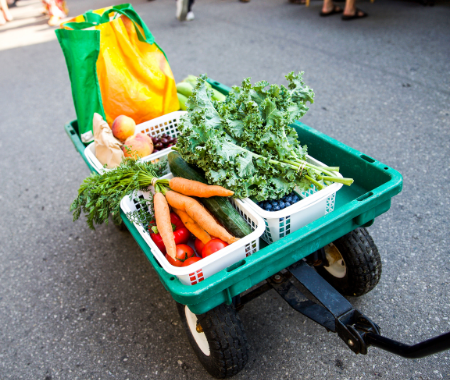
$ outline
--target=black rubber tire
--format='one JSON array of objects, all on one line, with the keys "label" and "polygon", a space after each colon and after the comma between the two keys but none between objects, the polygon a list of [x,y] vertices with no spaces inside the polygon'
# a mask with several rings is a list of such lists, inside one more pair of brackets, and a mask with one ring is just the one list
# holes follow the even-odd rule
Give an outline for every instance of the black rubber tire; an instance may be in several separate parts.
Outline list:
[{"label": "black rubber tire", "polygon": [[234,307],[223,304],[202,315],[197,315],[197,318],[206,336],[210,349],[210,356],[205,355],[198,346],[191,332],[187,323],[185,311],[185,306],[177,303],[177,308],[184,328],[187,334],[190,343],[199,360],[209,374],[217,378],[227,378],[235,375],[244,368],[248,360],[248,345],[246,335],[241,320]]},{"label": "black rubber tire", "polygon": [[346,275],[342,278],[337,278],[330,273],[323,267],[316,267],[317,272],[343,295],[348,296],[361,296],[371,291],[378,283],[380,279],[382,271],[382,264],[379,252],[373,240],[365,228],[358,228],[353,231],[336,240],[333,243],[338,249],[343,258],[347,268]]}]

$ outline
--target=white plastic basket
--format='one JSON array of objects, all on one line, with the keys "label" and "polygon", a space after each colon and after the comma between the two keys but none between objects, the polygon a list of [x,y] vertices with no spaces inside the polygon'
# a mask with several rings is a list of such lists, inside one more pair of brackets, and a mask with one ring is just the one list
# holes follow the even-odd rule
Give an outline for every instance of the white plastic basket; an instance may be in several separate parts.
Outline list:
[{"label": "white plastic basket", "polygon": [[[162,134],[166,134],[172,137],[178,137],[179,133],[177,128],[180,117],[186,113],[186,111],[176,111],[168,114],[137,125],[136,124],[135,133],[144,133],[151,137],[161,136]],[[99,173],[105,171],[112,170],[103,167],[103,166],[96,157],[95,147],[95,143],[93,142],[85,148],[85,156],[93,168]],[[150,161],[153,163],[163,160],[167,161],[167,172],[169,172],[169,168],[167,159],[167,155],[173,150],[170,147],[142,158],[139,160],[145,162]]]},{"label": "white plastic basket", "polygon": [[[300,196],[301,200],[294,204],[281,210],[273,212],[264,210],[248,197],[242,201],[264,219],[265,225],[265,231],[262,237],[263,240],[270,244],[316,220],[322,216],[334,210],[336,192],[344,185],[340,183],[334,183],[319,191],[313,186],[307,191],[301,191],[297,188],[293,190]],[[319,166],[326,166],[326,165],[308,155],[307,162]],[[341,173],[335,173],[336,176],[342,177]]]},{"label": "white plastic basket", "polygon": [[[137,230],[149,246],[153,254],[163,269],[167,272],[177,277],[184,285],[194,285],[200,282],[214,274],[246,258],[259,250],[259,238],[264,232],[264,220],[259,216],[242,201],[237,199],[231,199],[231,203],[251,227],[253,232],[234,243],[207,257],[187,267],[175,267],[170,264],[151,238],[146,226],[134,223]],[[127,213],[137,210],[140,205],[136,200],[139,197],[148,199],[152,194],[149,192],[137,191],[133,195],[131,200],[129,195],[123,198],[120,205],[122,210]],[[173,177],[171,173],[161,178],[169,179]],[[187,243],[193,247],[194,239]]]}]

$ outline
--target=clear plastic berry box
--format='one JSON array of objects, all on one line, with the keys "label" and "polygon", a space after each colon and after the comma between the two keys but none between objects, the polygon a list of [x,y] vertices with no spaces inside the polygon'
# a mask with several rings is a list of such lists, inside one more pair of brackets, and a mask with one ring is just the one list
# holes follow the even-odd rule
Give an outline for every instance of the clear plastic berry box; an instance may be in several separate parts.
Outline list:
[{"label": "clear plastic berry box", "polygon": [[[181,116],[187,112],[185,111],[176,111],[168,114],[137,125],[136,124],[135,133],[144,133],[151,137],[157,137],[165,134],[173,137],[177,137],[179,133],[177,127]],[[103,166],[96,157],[95,148],[95,143],[93,142],[85,148],[85,156],[93,168],[99,173],[105,171],[112,170],[103,167]],[[171,148],[167,148],[140,159],[140,161],[146,162],[150,161],[153,163],[160,161],[167,161],[167,168],[166,172],[169,172],[169,169],[167,156],[172,150]]]},{"label": "clear plastic berry box", "polygon": [[[290,206],[278,211],[267,211],[258,206],[255,202],[248,198],[243,199],[243,202],[264,219],[265,225],[265,231],[261,238],[269,244],[275,242],[289,234],[316,220],[322,216],[334,210],[335,199],[336,193],[343,185],[339,183],[334,183],[319,191],[313,186],[307,191],[301,191],[297,188],[293,191],[299,196],[300,201]],[[306,161],[320,167],[326,165],[308,155]],[[338,172],[336,176],[343,177]]]},{"label": "clear plastic berry box", "polygon": [[[207,257],[187,267],[175,267],[170,264],[151,238],[147,228],[141,224],[133,223],[138,231],[150,248],[153,254],[163,269],[167,272],[177,277],[184,285],[194,285],[216,273],[235,264],[240,266],[245,264],[245,258],[253,254],[259,250],[259,237],[265,232],[264,220],[246,204],[240,200],[230,198],[232,204],[250,226],[253,232],[234,243]],[[123,198],[120,205],[125,214],[135,211],[141,206],[137,200],[139,197],[149,199],[152,193],[139,191]],[[167,179],[173,178],[172,173],[160,178]],[[192,237],[188,244],[194,248],[194,240]]]}]

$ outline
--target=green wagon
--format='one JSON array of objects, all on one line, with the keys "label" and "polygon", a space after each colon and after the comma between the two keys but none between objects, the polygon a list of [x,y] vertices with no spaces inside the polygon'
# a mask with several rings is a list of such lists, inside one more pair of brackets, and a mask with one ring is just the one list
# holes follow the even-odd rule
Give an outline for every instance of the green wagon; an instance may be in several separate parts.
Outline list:
[{"label": "green wagon", "polygon": [[[233,376],[245,366],[248,358],[248,350],[245,331],[237,312],[247,303],[272,288],[296,310],[340,336],[348,347],[357,354],[366,354],[368,346],[373,345],[404,357],[415,358],[429,355],[450,348],[450,332],[413,346],[409,346],[381,336],[379,327],[361,312],[353,308],[343,295],[361,296],[374,288],[378,282],[381,274],[381,262],[379,251],[365,228],[373,224],[376,217],[389,210],[392,198],[402,190],[402,176],[394,169],[300,122],[295,122],[294,126],[301,142],[308,146],[309,154],[319,160],[340,166],[343,176],[355,179],[354,184],[349,187],[345,186],[336,193],[335,210],[270,245],[260,242],[261,249],[252,255],[192,286],[182,284],[177,278],[163,270],[153,255],[148,245],[127,217],[122,212],[123,227],[128,229],[152,265],[164,286],[177,303],[179,313],[191,344],[200,361],[211,375],[220,378]],[[94,171],[84,154],[85,145],[80,140],[76,119],[64,126],[75,147],[90,169]],[[208,80],[213,87],[225,95],[229,88],[213,80]]]}]

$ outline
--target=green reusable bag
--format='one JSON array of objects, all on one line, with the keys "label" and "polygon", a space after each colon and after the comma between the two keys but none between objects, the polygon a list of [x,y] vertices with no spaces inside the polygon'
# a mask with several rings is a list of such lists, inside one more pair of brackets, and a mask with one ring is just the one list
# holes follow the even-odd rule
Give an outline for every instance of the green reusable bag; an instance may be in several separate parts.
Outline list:
[{"label": "green reusable bag", "polygon": [[139,124],[179,109],[175,80],[166,57],[148,28],[129,3],[88,12],[62,24],[56,34],[65,57],[71,83],[74,104],[78,120],[79,135],[92,131],[93,114],[98,112],[110,126],[117,116],[125,114]]},{"label": "green reusable bag", "polygon": [[101,95],[96,69],[96,64],[100,49],[100,32],[96,30],[74,30],[58,29],[56,34],[64,54],[69,74],[72,91],[72,95],[78,123],[78,133],[81,135],[92,130],[93,117],[94,113],[100,114],[106,120],[102,104]]}]

